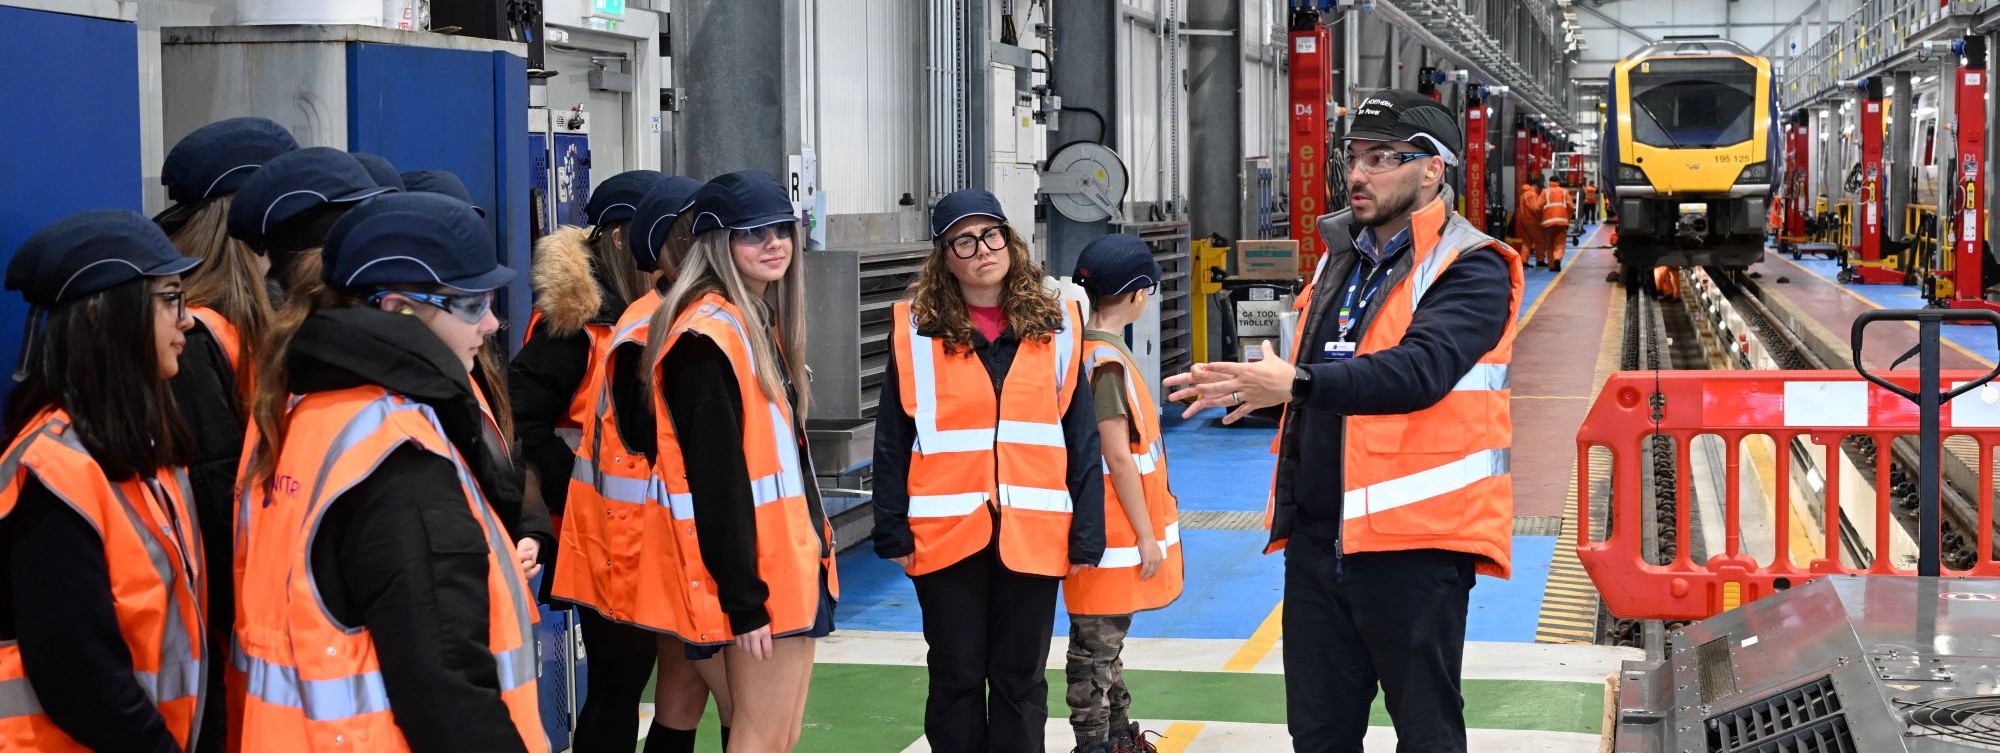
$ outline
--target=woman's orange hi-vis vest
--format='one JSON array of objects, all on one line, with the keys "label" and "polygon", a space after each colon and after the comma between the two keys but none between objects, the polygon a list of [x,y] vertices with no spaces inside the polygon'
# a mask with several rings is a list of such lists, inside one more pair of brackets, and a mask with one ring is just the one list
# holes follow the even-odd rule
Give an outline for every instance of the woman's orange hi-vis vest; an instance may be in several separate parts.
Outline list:
[{"label": "woman's orange hi-vis vest", "polygon": [[[202,692],[209,658],[201,610],[206,594],[199,526],[187,498],[185,469],[162,470],[154,485],[140,477],[112,484],[70,429],[67,413],[51,409],[29,423],[0,461],[0,519],[13,512],[29,474],[82,515],[102,536],[115,614],[131,657],[136,680],[155,703],[170,733],[186,750],[195,745],[205,698]],[[0,749],[61,753],[88,751],[43,715],[17,643],[0,643]]]},{"label": "woman's orange hi-vis vest", "polygon": [[[1399,346],[1427,289],[1462,255],[1485,247],[1507,258],[1511,285],[1507,325],[1499,342],[1473,366],[1437,404],[1408,415],[1346,415],[1342,541],[1344,553],[1436,549],[1466,552],[1482,557],[1478,572],[1504,578],[1510,575],[1513,502],[1510,469],[1512,444],[1510,369],[1514,328],[1524,290],[1520,256],[1435,200],[1412,216],[1413,256],[1407,274],[1395,280],[1379,307],[1370,309],[1355,358]],[[1301,316],[1294,343],[1293,363],[1307,336],[1308,316]],[[1319,275],[1296,307],[1310,313]],[[1282,549],[1286,540],[1275,534],[1266,552]],[[1272,526],[1276,481],[1265,524]],[[1330,462],[1332,458],[1301,458],[1299,462]],[[1290,407],[1280,421],[1290,421]]]},{"label": "woman's orange hi-vis vest", "polygon": [[[1114,344],[1085,340],[1085,373],[1094,373],[1100,366],[1114,365],[1124,370],[1126,412],[1138,439],[1125,445],[1139,472],[1152,533],[1164,552],[1164,562],[1152,579],[1141,579],[1139,542],[1107,471],[1104,489],[1106,549],[1098,565],[1067,577],[1062,586],[1068,613],[1083,615],[1123,615],[1163,608],[1179,598],[1183,589],[1184,569],[1176,499],[1169,489],[1165,450],[1158,421],[1159,405],[1139,376],[1143,373]],[[1108,451],[1118,438],[1101,437]]]},{"label": "woman's orange hi-vis vest", "polygon": [[408,444],[450,460],[456,469],[470,511],[485,533],[488,549],[489,648],[496,664],[501,696],[528,750],[540,753],[550,750],[538,714],[536,651],[532,631],[535,607],[505,531],[486,501],[466,463],[444,433],[431,409],[374,385],[302,396],[291,408],[286,440],[269,486],[255,494],[258,506],[270,502],[250,540],[250,560],[260,565],[246,571],[239,601],[233,665],[247,678],[241,734],[245,751],[401,751],[410,749],[393,717],[371,633],[366,628],[339,625],[323,608],[311,574],[310,544],[326,512],[339,495],[366,479],[393,450]]},{"label": "woman's orange hi-vis vest", "polygon": [[[625,445],[617,426],[616,402],[611,397],[613,352],[631,343],[643,349],[649,337],[651,320],[661,303],[661,296],[650,291],[625,310],[601,351],[593,340],[592,363],[578,394],[588,396],[587,408],[592,418],[584,423],[570,481],[551,593],[557,598],[594,609],[608,619],[635,624],[669,626],[683,623],[685,612],[679,590],[668,586],[680,582],[678,555],[667,550],[642,557],[642,548],[649,541],[659,546],[676,547],[679,541],[671,535],[671,520],[654,520],[648,510],[663,503],[664,495],[650,457]],[[660,528],[649,539],[646,532],[649,521]]]},{"label": "woman's orange hi-vis vest", "polygon": [[[682,337],[706,337],[725,354],[736,377],[743,411],[742,441],[755,509],[758,572],[770,590],[765,604],[774,638],[811,630],[818,614],[822,568],[829,590],[838,598],[838,583],[830,523],[813,517],[804,485],[816,482],[805,458],[798,453],[799,435],[789,400],[766,397],[760,384],[752,346],[740,311],[719,294],[709,293],[679,312],[651,369],[658,385],[665,356]],[[701,557],[696,520],[677,433],[663,396],[655,389],[652,398],[656,418],[658,449],[655,465],[662,484],[662,504],[651,507],[644,545],[645,558],[677,557],[679,578],[669,586],[682,597],[683,613],[675,625],[637,624],[674,634],[689,643],[711,646],[735,639],[716,592],[716,585]],[[663,529],[672,539],[658,538]]]},{"label": "woman's orange hi-vis vest", "polygon": [[187,311],[196,321],[208,331],[222,349],[231,368],[239,370],[243,369],[240,348],[240,336],[237,328],[218,312],[208,307],[190,306]]},{"label": "woman's orange hi-vis vest", "polygon": [[1082,363],[1082,317],[1073,303],[1064,303],[1061,330],[1047,339],[1022,341],[998,395],[983,362],[972,352],[948,353],[944,342],[918,331],[907,300],[896,303],[891,321],[902,411],[913,419],[917,431],[908,472],[909,521],[915,544],[908,575],[922,575],[943,569],[985,549],[993,540],[996,515],[1001,563],[1016,573],[1062,578],[1069,571],[1068,544],[1073,505],[1067,482],[1068,454],[1061,420],[1074,395]]},{"label": "woman's orange hi-vis vest", "polygon": [[[555,433],[576,451],[580,445],[585,427],[593,421],[591,401],[594,393],[587,389],[580,389],[571,400],[566,417],[556,422]],[[597,356],[608,352],[616,332],[622,331],[623,326],[611,326],[595,323],[586,323],[582,329],[589,340],[590,359],[587,364],[583,383],[586,387],[601,379],[606,363]],[[535,309],[531,313],[527,332],[524,336],[523,345],[532,339],[542,316],[541,309]],[[657,307],[658,294],[649,292],[646,297],[653,299],[652,306]]]}]

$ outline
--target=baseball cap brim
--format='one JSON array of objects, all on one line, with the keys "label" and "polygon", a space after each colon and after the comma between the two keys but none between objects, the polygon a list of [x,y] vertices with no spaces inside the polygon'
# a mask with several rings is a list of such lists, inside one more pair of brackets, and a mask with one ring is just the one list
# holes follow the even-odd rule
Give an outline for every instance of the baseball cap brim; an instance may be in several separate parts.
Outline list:
[{"label": "baseball cap brim", "polygon": [[968,218],[975,217],[986,217],[1005,223],[1007,218],[985,211],[973,211],[964,213],[952,218],[949,222],[943,223],[940,227],[944,228],[944,232],[935,233],[933,237],[940,237],[952,227],[958,223]]},{"label": "baseball cap brim", "polygon": [[768,214],[728,224],[728,228],[735,230],[746,230],[759,228],[782,223],[796,221],[796,217],[788,212],[780,214]]},{"label": "baseball cap brim", "polygon": [[480,293],[496,290],[506,285],[516,277],[516,273],[511,269],[504,267],[495,268],[471,277],[445,281],[445,285],[451,288],[471,293]]},{"label": "baseball cap brim", "polygon": [[200,207],[201,201],[176,203],[153,217],[152,221],[170,235],[176,232],[191,219]]}]

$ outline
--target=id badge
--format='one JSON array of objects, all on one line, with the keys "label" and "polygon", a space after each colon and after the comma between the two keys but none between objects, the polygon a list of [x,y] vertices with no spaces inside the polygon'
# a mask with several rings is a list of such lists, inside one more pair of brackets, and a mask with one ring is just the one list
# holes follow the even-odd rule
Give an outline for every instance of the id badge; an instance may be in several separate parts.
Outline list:
[{"label": "id badge", "polygon": [[1356,343],[1341,341],[1331,341],[1324,344],[1323,349],[1323,361],[1328,362],[1338,362],[1350,359],[1355,355]]}]

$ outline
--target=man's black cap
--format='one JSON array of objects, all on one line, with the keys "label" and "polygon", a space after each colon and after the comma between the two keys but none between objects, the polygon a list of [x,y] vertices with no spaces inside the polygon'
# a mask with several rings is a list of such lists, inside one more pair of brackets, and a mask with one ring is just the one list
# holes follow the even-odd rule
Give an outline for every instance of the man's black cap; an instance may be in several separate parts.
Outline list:
[{"label": "man's black cap", "polygon": [[1379,90],[1366,95],[1355,109],[1351,130],[1344,136],[1348,140],[1405,141],[1444,157],[1448,164],[1458,164],[1463,147],[1462,132],[1453,113],[1427,96],[1408,90]]}]

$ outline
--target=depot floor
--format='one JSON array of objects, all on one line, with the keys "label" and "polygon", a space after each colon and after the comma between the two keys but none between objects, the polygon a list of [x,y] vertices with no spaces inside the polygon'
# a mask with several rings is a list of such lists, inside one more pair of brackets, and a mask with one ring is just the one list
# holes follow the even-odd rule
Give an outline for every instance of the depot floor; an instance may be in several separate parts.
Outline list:
[{"label": "depot floor", "polygon": [[[1137,616],[1124,656],[1136,717],[1167,736],[1156,743],[1163,752],[1288,750],[1279,627],[1283,558],[1261,554],[1266,536],[1261,526],[1274,430],[1271,426],[1227,427],[1207,415],[1170,423],[1166,436],[1172,486],[1182,504],[1187,580],[1184,596],[1170,608]],[[1464,687],[1471,748],[1480,751],[1597,751],[1605,678],[1636,651],[1536,641],[1558,543],[1555,535],[1519,535],[1514,539],[1514,576],[1506,581],[1482,577],[1472,593]],[[913,588],[896,566],[876,558],[864,544],[840,558],[843,591],[835,635],[821,642],[799,751],[891,753],[930,750],[922,739],[925,650]],[[1588,233],[1561,276],[1544,269],[1527,269],[1528,288],[1518,324],[1558,330],[1520,338],[1516,358],[1516,437],[1573,435],[1587,404],[1605,316],[1602,301],[1608,249],[1593,248]],[[1552,520],[1562,514],[1565,475],[1574,479],[1571,444],[1552,445],[1560,463],[1534,463],[1525,450],[1542,445],[1516,443],[1517,514]],[[1071,749],[1061,667],[1067,623],[1059,617],[1050,654],[1048,751]],[[1367,750],[1394,750],[1393,730],[1378,698]],[[720,751],[712,713],[701,736],[700,750]],[[1564,291],[1568,311],[1554,312],[1539,305],[1551,291]],[[1563,390],[1539,388],[1548,381],[1572,386]]]}]

